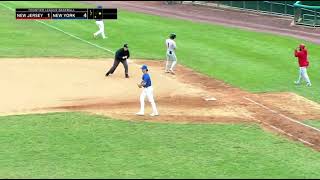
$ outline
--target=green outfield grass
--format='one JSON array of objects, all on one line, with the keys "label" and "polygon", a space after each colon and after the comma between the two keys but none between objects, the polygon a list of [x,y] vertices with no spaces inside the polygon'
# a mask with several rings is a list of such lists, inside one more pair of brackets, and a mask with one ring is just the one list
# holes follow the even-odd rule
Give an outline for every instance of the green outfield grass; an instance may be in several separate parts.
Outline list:
[{"label": "green outfield grass", "polygon": [[[114,51],[125,42],[129,43],[133,58],[159,59],[163,60],[165,56],[164,41],[170,32],[177,32],[177,54],[179,62],[198,71],[238,87],[254,92],[287,91],[295,92],[310,99],[320,102],[320,78],[319,74],[320,64],[317,59],[320,55],[319,46],[308,42],[292,38],[225,27],[202,23],[198,23],[124,11],[120,11],[118,20],[105,21],[105,29],[110,39],[104,40],[93,40],[92,35],[97,29],[94,21],[79,20],[45,21],[50,24],[84,39]],[[36,22],[32,21],[15,21],[14,14],[0,5],[0,23],[3,24],[1,31],[0,57],[37,57],[42,56],[91,58],[112,57],[113,55]],[[309,49],[311,66],[309,70],[309,75],[313,83],[313,87],[296,86],[292,83],[297,77],[298,71],[297,62],[293,55],[293,49],[301,42],[305,43]],[[11,7],[87,7],[90,5],[71,2],[4,2]]]},{"label": "green outfield grass", "polygon": [[[182,178],[320,178],[320,153],[299,143],[266,132],[256,125],[245,124],[205,125],[190,124],[186,125],[120,121],[97,116],[91,116],[80,113],[54,113],[56,114],[0,117],[0,178],[120,178],[167,178],[171,177]],[[295,92],[312,100],[320,102],[320,78],[318,71],[320,64],[317,60],[320,54],[318,45],[302,41],[309,47],[311,66],[309,73],[314,87],[294,86],[293,82],[297,76],[297,62],[292,56],[292,51],[301,41],[297,39],[206,24],[129,12],[120,11],[118,21],[105,21],[105,28],[109,38],[105,40],[92,38],[92,33],[98,30],[94,21],[44,21],[83,39],[114,51],[125,42],[129,43],[132,57],[159,60],[163,60],[165,56],[164,41],[171,32],[177,33],[177,54],[179,62],[198,71],[236,86],[254,92],[287,91]],[[80,41],[34,21],[16,21],[12,12],[0,5],[0,57],[55,57],[94,58],[111,58],[112,54]],[[72,2],[37,2],[1,2],[13,8],[18,7],[89,7],[89,5]]]},{"label": "green outfield grass", "polygon": [[320,120],[308,120],[303,122],[305,122],[305,123],[320,129]]},{"label": "green outfield grass", "polygon": [[91,116],[80,113],[52,113],[54,114],[40,115],[12,116],[0,117],[0,140],[1,144],[0,163],[0,178],[168,178],[172,177],[177,178],[319,178],[320,157],[319,153],[299,143],[294,143],[282,137],[266,133],[256,125],[252,124],[223,125],[213,124],[173,124],[119,121],[97,116]]}]

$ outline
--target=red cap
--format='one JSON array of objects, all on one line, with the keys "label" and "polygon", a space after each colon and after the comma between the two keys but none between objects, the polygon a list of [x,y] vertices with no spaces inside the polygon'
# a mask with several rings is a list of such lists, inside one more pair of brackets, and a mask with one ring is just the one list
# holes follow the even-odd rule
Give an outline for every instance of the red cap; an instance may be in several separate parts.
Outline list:
[{"label": "red cap", "polygon": [[305,45],[304,44],[300,44],[299,47],[300,49],[304,49],[305,47]]}]

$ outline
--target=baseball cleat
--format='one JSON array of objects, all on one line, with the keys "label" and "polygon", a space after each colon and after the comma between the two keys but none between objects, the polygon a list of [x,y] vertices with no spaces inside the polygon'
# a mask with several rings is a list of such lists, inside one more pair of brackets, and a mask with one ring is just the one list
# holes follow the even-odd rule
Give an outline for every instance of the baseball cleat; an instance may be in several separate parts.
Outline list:
[{"label": "baseball cleat", "polygon": [[311,87],[313,85],[311,83],[307,83],[306,85],[307,87]]},{"label": "baseball cleat", "polygon": [[125,78],[129,78],[129,75],[127,74],[126,73]]},{"label": "baseball cleat", "polygon": [[150,116],[159,116],[159,114],[157,113],[154,113],[150,114]]},{"label": "baseball cleat", "polygon": [[296,81],[294,81],[295,86],[296,85],[300,85],[300,82]]},{"label": "baseball cleat", "polygon": [[165,73],[170,73],[170,71],[166,70],[165,69]]},{"label": "baseball cleat", "polygon": [[176,75],[175,74],[173,70],[170,70],[170,72],[172,75]]},{"label": "baseball cleat", "polygon": [[136,115],[141,116],[145,115],[143,114],[145,113],[139,112],[137,113],[136,114]]},{"label": "baseball cleat", "polygon": [[105,76],[109,76],[110,73],[106,73]]}]

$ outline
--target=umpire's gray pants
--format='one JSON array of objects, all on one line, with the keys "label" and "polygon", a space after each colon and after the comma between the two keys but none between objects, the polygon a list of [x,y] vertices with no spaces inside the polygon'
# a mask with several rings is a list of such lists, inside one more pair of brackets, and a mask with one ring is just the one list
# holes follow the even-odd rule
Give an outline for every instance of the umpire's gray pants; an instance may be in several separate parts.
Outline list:
[{"label": "umpire's gray pants", "polygon": [[113,66],[112,66],[108,72],[109,74],[113,74],[116,69],[121,61],[121,63],[122,63],[125,69],[125,73],[127,76],[128,72],[128,67],[127,60],[121,60],[115,59],[114,62]]}]

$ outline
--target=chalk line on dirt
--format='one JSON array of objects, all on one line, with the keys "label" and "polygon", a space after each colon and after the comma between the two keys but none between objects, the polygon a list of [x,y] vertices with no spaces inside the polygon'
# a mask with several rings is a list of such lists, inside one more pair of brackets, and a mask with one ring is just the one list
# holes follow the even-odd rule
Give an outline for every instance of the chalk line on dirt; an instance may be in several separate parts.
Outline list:
[{"label": "chalk line on dirt", "polygon": [[318,129],[309,125],[305,124],[293,119],[278,112],[266,106],[251,99],[246,97],[242,97],[245,99],[261,107],[262,107],[267,110],[276,114],[277,114],[282,117],[287,119],[292,122],[297,123],[306,127],[310,128],[319,132],[320,132],[320,129]]},{"label": "chalk line on dirt", "polygon": [[[291,137],[296,139],[301,142],[307,144],[311,146],[315,146],[314,144],[300,138],[298,138],[293,135],[292,134],[285,131],[270,124],[257,119],[252,119],[255,121],[259,123],[265,124],[266,125],[274,129],[279,132]],[[249,99],[246,100],[250,101]],[[245,97],[244,97],[245,99],[247,98]],[[272,112],[274,112],[273,109]]]}]

